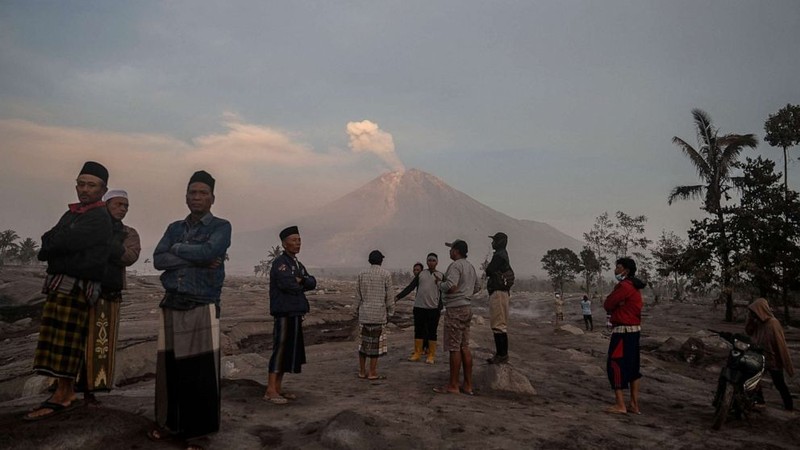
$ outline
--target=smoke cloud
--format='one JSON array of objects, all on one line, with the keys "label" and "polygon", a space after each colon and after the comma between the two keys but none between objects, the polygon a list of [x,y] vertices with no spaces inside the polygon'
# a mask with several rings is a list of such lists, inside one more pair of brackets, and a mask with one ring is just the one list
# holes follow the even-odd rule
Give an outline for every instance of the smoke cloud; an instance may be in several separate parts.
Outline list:
[{"label": "smoke cloud", "polygon": [[380,129],[378,125],[368,120],[364,120],[360,122],[350,122],[345,126],[350,139],[349,146],[355,153],[372,153],[378,156],[381,160],[387,164],[390,169],[398,171],[403,171],[405,167],[396,154],[393,139],[391,134]]}]

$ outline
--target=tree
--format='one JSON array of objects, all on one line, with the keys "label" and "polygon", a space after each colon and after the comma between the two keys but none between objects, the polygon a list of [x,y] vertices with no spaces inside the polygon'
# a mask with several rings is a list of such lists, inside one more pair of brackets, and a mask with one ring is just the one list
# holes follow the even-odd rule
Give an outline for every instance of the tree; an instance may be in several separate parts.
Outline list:
[{"label": "tree", "polygon": [[684,240],[671,231],[662,230],[661,236],[657,241],[654,249],[652,253],[655,260],[655,270],[658,275],[669,280],[668,284],[671,284],[673,289],[673,299],[680,301],[683,296],[682,288],[683,286],[681,268],[681,259],[684,254],[686,246]]},{"label": "tree", "polygon": [[591,287],[597,275],[601,269],[601,264],[593,251],[588,246],[584,246],[580,253],[581,271],[583,273],[585,290],[587,294],[591,292]]},{"label": "tree", "polygon": [[6,254],[8,250],[17,246],[18,245],[14,242],[20,238],[14,230],[9,229],[4,231],[0,232],[0,265],[4,264]]},{"label": "tree", "polygon": [[[643,215],[637,216],[631,216],[621,211],[616,211],[616,217],[617,221],[614,225],[614,229],[609,236],[609,248],[612,254],[617,258],[628,256],[632,253],[639,258],[643,258],[643,253],[652,241],[644,236],[645,230],[644,224],[647,222],[647,217]],[[642,252],[633,252],[637,247]]]},{"label": "tree", "polygon": [[30,262],[36,259],[38,251],[38,244],[32,238],[28,237],[18,245],[18,258],[22,264],[30,264]]},{"label": "tree", "polygon": [[732,258],[736,271],[745,277],[748,285],[754,286],[762,297],[780,297],[784,306],[784,322],[789,323],[789,292],[791,283],[800,277],[800,269],[796,263],[800,258],[800,204],[797,193],[792,191],[786,193],[780,183],[781,175],[774,172],[775,163],[758,157],[754,160],[749,158],[744,168],[744,178],[740,205],[730,208],[731,237],[736,251]]},{"label": "tree", "polygon": [[776,114],[770,115],[764,126],[766,134],[764,140],[774,147],[782,147],[784,159],[784,196],[788,195],[788,180],[787,149],[800,143],[800,105],[795,105],[787,104],[784,108],[780,109]]},{"label": "tree", "polygon": [[703,199],[703,209],[714,218],[714,227],[718,237],[712,241],[715,246],[714,250],[719,260],[721,290],[725,298],[726,308],[725,321],[733,322],[733,299],[730,285],[731,277],[730,247],[723,209],[723,199],[730,200],[728,190],[741,182],[739,178],[732,176],[732,171],[737,167],[739,154],[746,148],[756,148],[757,140],[753,134],[733,134],[719,135],[719,130],[713,125],[709,116],[703,110],[695,109],[692,111],[699,147],[696,149],[677,136],[673,137],[672,141],[689,159],[696,169],[703,184],[679,186],[673,188],[668,198],[668,204],[672,204],[675,200],[696,199]]},{"label": "tree", "polygon": [[268,252],[268,256],[266,260],[260,260],[258,264],[254,266],[254,275],[257,276],[261,274],[265,277],[269,275],[271,266],[277,257],[279,257],[283,252],[283,248],[279,245],[275,245],[274,247],[270,247]]},{"label": "tree", "polygon": [[599,264],[596,275],[597,282],[599,287],[602,277],[602,271],[610,269],[610,265],[609,260],[606,256],[607,250],[610,246],[610,237],[613,230],[613,224],[609,217],[608,212],[605,212],[596,218],[591,230],[583,235],[586,245],[594,254]]},{"label": "tree", "polygon": [[563,293],[563,287],[565,283],[573,281],[578,273],[581,271],[581,262],[577,255],[571,250],[567,248],[550,249],[541,260],[544,269],[548,274],[552,282],[553,288]]}]

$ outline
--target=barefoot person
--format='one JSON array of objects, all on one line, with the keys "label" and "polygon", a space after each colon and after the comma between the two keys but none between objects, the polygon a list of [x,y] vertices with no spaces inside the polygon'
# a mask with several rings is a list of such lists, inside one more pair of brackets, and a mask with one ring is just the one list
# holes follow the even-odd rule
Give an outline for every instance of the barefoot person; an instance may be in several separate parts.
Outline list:
[{"label": "barefoot person", "polygon": [[435,361],[437,345],[437,330],[440,317],[441,293],[435,283],[443,278],[443,274],[436,269],[438,262],[438,256],[434,253],[429,253],[426,259],[427,269],[423,271],[421,263],[415,264],[414,269],[416,274],[415,278],[409,286],[397,295],[397,299],[403,298],[409,291],[409,287],[417,288],[413,309],[414,323],[414,350],[408,361],[419,361],[423,354],[427,355],[425,362],[432,365]]},{"label": "barefoot person", "polygon": [[[606,299],[604,303],[605,310],[611,315],[612,331],[609,347],[607,365],[607,370],[610,383],[615,395],[615,404],[605,410],[610,413],[625,414],[630,411],[635,414],[640,414],[638,397],[640,388],[640,349],[641,313],[643,304],[640,290],[645,287],[645,283],[635,277],[636,271],[636,264],[631,258],[621,258],[616,261],[614,274],[618,283]],[[623,391],[630,387],[630,408],[626,407]]]},{"label": "barefoot person", "polygon": [[[784,376],[784,369],[790,377],[794,375],[794,369],[785,339],[783,328],[778,320],[774,316],[767,300],[763,298],[759,298],[748,306],[749,313],[746,324],[745,332],[753,338],[753,343],[764,349],[765,363],[765,368],[769,372],[774,385],[782,397],[784,407],[788,412],[793,410],[793,400],[789,389],[786,384]],[[760,384],[757,391],[757,403],[764,404],[763,394]]]},{"label": "barefoot person", "polygon": [[93,395],[94,391],[110,391],[113,386],[117,338],[118,334],[122,296],[122,290],[126,289],[126,267],[130,266],[138,260],[141,248],[139,235],[135,229],[123,224],[122,220],[126,217],[129,206],[128,193],[123,190],[110,190],[103,197],[112,220],[113,235],[111,241],[111,252],[101,287],[100,299],[89,308],[88,333],[85,360],[78,383],[79,390],[83,390],[85,399],[91,403],[97,403]]},{"label": "barefoot person", "polygon": [[43,309],[38,341],[34,358],[34,370],[37,374],[56,378],[56,389],[50,398],[24,417],[25,420],[40,420],[73,409],[83,403],[75,395],[75,381],[83,362],[86,345],[87,324],[90,305],[97,301],[110,250],[109,241],[112,235],[112,222],[102,198],[107,190],[108,170],[100,164],[90,161],[85,163],[76,181],[76,191],[79,202],[71,204],[55,226],[43,235],[38,260],[47,261],[47,274],[43,289],[47,296]]},{"label": "barefoot person", "polygon": [[153,263],[155,268],[164,271],[160,278],[166,292],[161,302],[155,389],[155,412],[158,429],[151,430],[148,435],[153,440],[172,438],[187,440],[219,431],[220,421],[220,357],[219,338],[220,296],[225,275],[224,263],[226,252],[231,243],[231,223],[210,213],[215,200],[215,180],[208,172],[198,170],[189,180],[185,197],[190,213],[186,218],[169,224],[154,252]]},{"label": "barefoot person", "polygon": [[308,273],[305,267],[296,257],[302,247],[298,226],[290,226],[278,233],[285,251],[273,261],[270,271],[270,286],[269,290],[270,312],[274,319],[273,332],[273,351],[269,361],[268,374],[268,384],[264,399],[274,404],[287,404],[288,400],[297,398],[294,394],[286,393],[281,389],[284,373],[301,373],[302,366],[306,360],[302,326],[303,316],[309,312],[310,308],[305,292],[316,288],[316,279]]},{"label": "barefoot person", "polygon": [[[466,242],[460,239],[446,244],[450,249],[450,257],[453,261],[447,268],[444,278],[439,284],[439,288],[443,294],[443,300],[445,308],[444,345],[449,354],[449,380],[445,386],[433,388],[435,393],[451,393],[458,394],[463,389],[464,393],[473,395],[472,374],[472,357],[469,347],[469,333],[472,316],[471,305],[472,298],[481,288],[479,279],[473,265],[467,261],[468,246]],[[464,379],[463,385],[459,385],[459,376],[463,365]]]},{"label": "barefoot person", "polygon": [[[361,329],[358,351],[359,357],[359,378],[373,380],[386,378],[377,372],[378,359],[387,353],[386,326],[389,317],[394,314],[394,303],[391,273],[381,267],[384,256],[379,250],[374,250],[368,255],[369,268],[364,270],[358,275],[356,291],[358,318]],[[367,370],[367,359],[369,359],[369,367]]]}]

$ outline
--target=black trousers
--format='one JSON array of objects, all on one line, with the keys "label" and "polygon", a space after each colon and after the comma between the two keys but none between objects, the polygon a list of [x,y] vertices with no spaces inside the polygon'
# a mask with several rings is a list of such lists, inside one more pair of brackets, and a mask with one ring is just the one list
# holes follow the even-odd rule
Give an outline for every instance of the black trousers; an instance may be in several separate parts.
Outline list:
[{"label": "black trousers", "polygon": [[440,316],[440,312],[438,308],[423,308],[413,307],[414,327],[414,331],[415,339],[424,339],[424,347],[427,347],[427,341],[437,341],[437,332]]}]

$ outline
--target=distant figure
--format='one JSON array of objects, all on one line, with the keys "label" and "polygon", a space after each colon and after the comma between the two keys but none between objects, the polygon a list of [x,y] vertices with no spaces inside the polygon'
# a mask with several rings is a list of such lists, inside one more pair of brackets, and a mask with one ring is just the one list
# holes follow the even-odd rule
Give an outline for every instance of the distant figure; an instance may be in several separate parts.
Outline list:
[{"label": "distant figure", "polygon": [[583,295],[583,298],[580,303],[581,308],[585,324],[586,330],[593,331],[592,313],[592,309],[591,307],[592,303],[587,295]]},{"label": "distant figure", "polygon": [[509,316],[510,285],[502,278],[511,268],[507,247],[508,237],[504,232],[497,232],[493,236],[489,236],[492,240],[492,247],[494,251],[492,258],[485,270],[487,281],[487,289],[489,296],[490,325],[493,335],[496,349],[496,353],[486,361],[490,364],[508,363],[508,336],[507,331]]},{"label": "distant figure", "polygon": [[139,235],[135,229],[123,224],[122,220],[126,217],[129,207],[128,193],[123,190],[110,190],[103,197],[112,220],[113,235],[111,241],[111,252],[103,280],[99,299],[89,310],[87,344],[84,363],[78,384],[79,390],[83,390],[85,399],[90,402],[96,402],[92,393],[94,391],[110,391],[113,386],[116,348],[119,326],[122,290],[126,289],[126,267],[130,266],[138,260],[141,248]]},{"label": "distant figure", "polygon": [[[469,347],[470,327],[472,316],[471,305],[472,297],[481,290],[480,280],[473,265],[467,261],[468,246],[465,241],[459,239],[446,244],[450,249],[450,257],[453,261],[448,267],[442,281],[439,282],[439,289],[444,294],[443,299],[445,310],[445,347],[449,354],[449,381],[445,386],[434,388],[434,392],[445,394],[450,393],[457,394],[462,391],[469,395],[473,395],[472,372],[472,357]],[[459,386],[459,375],[463,365],[464,379],[463,385]]]},{"label": "distant figure", "polygon": [[[746,324],[746,333],[753,337],[753,343],[764,349],[765,367],[769,372],[774,385],[781,395],[785,409],[789,411],[793,410],[793,399],[785,381],[783,372],[785,369],[791,378],[794,374],[793,366],[786,342],[783,329],[780,323],[774,316],[766,299],[760,297],[748,306],[749,312]],[[757,403],[764,404],[763,394],[760,385],[757,392],[758,399]]]},{"label": "distant figure", "polygon": [[273,261],[270,271],[270,286],[269,290],[270,314],[274,317],[273,334],[273,351],[269,361],[268,376],[268,384],[264,399],[274,404],[286,404],[290,400],[296,399],[296,395],[282,391],[283,373],[301,373],[302,366],[306,361],[302,324],[304,315],[311,311],[305,292],[316,288],[317,280],[308,273],[305,267],[296,257],[302,247],[298,226],[289,226],[279,233],[284,252]]},{"label": "distant figure", "polygon": [[[387,354],[386,332],[385,328],[389,317],[394,314],[394,303],[392,281],[390,272],[380,267],[385,256],[378,250],[374,250],[368,255],[369,268],[362,271],[358,276],[356,288],[356,297],[358,301],[358,319],[361,327],[360,338],[360,344],[358,348],[359,358],[359,378],[372,380],[385,379],[386,377],[377,373],[378,358]],[[365,366],[369,358],[369,369]]]},{"label": "distant figure", "polygon": [[190,211],[188,216],[169,225],[154,251],[153,264],[156,269],[163,271],[160,280],[166,292],[161,302],[155,389],[155,412],[157,428],[150,431],[147,436],[154,441],[175,438],[186,440],[219,431],[221,410],[220,371],[220,297],[225,276],[225,254],[231,243],[231,224],[227,220],[216,217],[210,212],[215,200],[215,179],[205,171],[197,171],[190,177],[186,192],[186,204]]},{"label": "distant figure", "polygon": [[43,309],[33,368],[37,374],[56,378],[56,391],[36,409],[24,416],[24,420],[41,420],[70,410],[83,404],[75,395],[75,381],[85,357],[87,326],[90,305],[97,302],[111,249],[109,243],[112,236],[112,220],[101,197],[107,192],[108,170],[97,162],[89,161],[84,164],[77,178],[76,191],[79,202],[68,205],[68,211],[63,214],[56,225],[42,236],[42,242],[38,257],[39,261],[47,261],[47,271],[43,291],[47,296]]},{"label": "distant figure", "polygon": [[422,354],[427,354],[425,362],[432,365],[435,361],[437,342],[437,331],[442,304],[441,299],[441,294],[436,283],[443,278],[443,274],[436,269],[438,262],[438,256],[434,253],[429,253],[426,258],[427,270],[422,270],[422,265],[418,262],[414,267],[415,278],[395,299],[400,299],[406,296],[413,287],[417,289],[414,304],[414,333],[415,339],[414,350],[408,361],[417,361],[421,359]]},{"label": "distant figure", "polygon": [[554,302],[555,324],[557,328],[564,319],[563,302],[562,294],[557,292],[554,295]]},{"label": "distant figure", "polygon": [[[640,347],[641,315],[643,304],[640,290],[645,287],[645,283],[635,277],[636,271],[636,264],[631,258],[621,258],[616,261],[614,274],[618,282],[604,302],[604,308],[610,314],[613,327],[609,347],[607,363],[607,370],[610,383],[615,393],[615,405],[607,408],[606,412],[618,414],[625,414],[629,411],[635,414],[640,414],[638,397],[640,388]],[[623,390],[630,387],[630,408],[626,407],[623,394]]]}]

